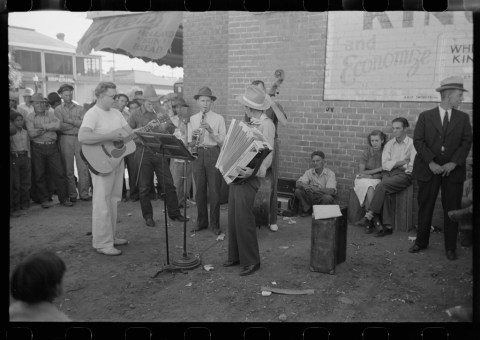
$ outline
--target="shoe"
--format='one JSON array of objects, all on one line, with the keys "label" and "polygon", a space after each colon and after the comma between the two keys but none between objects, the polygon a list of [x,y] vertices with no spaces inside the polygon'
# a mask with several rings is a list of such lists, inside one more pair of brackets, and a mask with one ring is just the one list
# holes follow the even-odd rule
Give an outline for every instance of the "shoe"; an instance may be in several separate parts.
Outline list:
[{"label": "shoe", "polygon": [[127,240],[119,238],[116,238],[114,241],[114,245],[117,246],[127,245],[129,242]]},{"label": "shoe", "polygon": [[376,229],[381,231],[382,229],[386,229],[380,220],[380,219],[378,215],[374,214],[374,216],[372,220],[373,225]]},{"label": "shoe", "polygon": [[374,237],[383,237],[389,235],[391,235],[393,232],[392,228],[384,228],[382,229],[374,235],[376,236]]},{"label": "shoe", "polygon": [[68,207],[70,207],[74,205],[71,201],[64,201],[59,203],[62,205]]},{"label": "shoe", "polygon": [[121,250],[117,249],[113,247],[109,248],[102,248],[96,249],[97,253],[98,253],[111,256],[115,256],[120,255],[122,254]]},{"label": "shoe", "polygon": [[240,273],[240,276],[246,276],[251,274],[258,270],[260,267],[260,263],[256,263],[258,264],[243,267],[243,269]]},{"label": "shoe", "polygon": [[77,198],[76,197],[72,197],[68,200],[70,200],[70,202],[75,203],[77,202]]},{"label": "shoe", "polygon": [[270,225],[270,229],[273,233],[274,232],[278,231],[278,225],[276,224],[272,224]]},{"label": "shoe", "polygon": [[415,244],[413,246],[408,249],[408,252],[412,253],[416,253],[421,251],[422,250],[426,248],[427,247],[420,247],[419,245]]},{"label": "shoe", "polygon": [[305,217],[309,215],[307,212],[301,212],[300,215],[300,217]]},{"label": "shoe", "polygon": [[196,226],[190,230],[192,231],[190,232],[197,232],[208,228],[206,227],[202,227]]},{"label": "shoe", "polygon": [[181,221],[179,222],[189,221],[189,218],[187,217],[182,216],[184,215],[178,214],[180,215],[172,216],[168,216],[174,221]]},{"label": "shoe", "polygon": [[354,223],[354,225],[364,227],[368,226],[370,223],[370,222],[365,216],[363,217],[358,221]]},{"label": "shoe", "polygon": [[370,234],[374,232],[375,232],[375,228],[373,226],[369,225],[368,225],[365,230],[366,235],[367,234]]},{"label": "shoe", "polygon": [[80,200],[85,201],[91,201],[92,199],[92,197],[90,196],[85,198],[80,198]]},{"label": "shoe", "polygon": [[150,227],[155,227],[155,223],[153,219],[151,218],[146,218],[146,225]]},{"label": "shoe", "polygon": [[41,203],[42,208],[45,208],[46,209],[51,207],[52,205],[53,204],[47,201]]},{"label": "shoe", "polygon": [[217,228],[218,229],[214,229],[213,231],[215,235],[220,235],[222,233],[221,229]]},{"label": "shoe", "polygon": [[228,267],[235,266],[240,264],[240,261],[228,261],[224,263],[223,262],[223,267]]},{"label": "shoe", "polygon": [[456,252],[454,251],[448,250],[446,253],[447,259],[452,261],[457,259]]}]

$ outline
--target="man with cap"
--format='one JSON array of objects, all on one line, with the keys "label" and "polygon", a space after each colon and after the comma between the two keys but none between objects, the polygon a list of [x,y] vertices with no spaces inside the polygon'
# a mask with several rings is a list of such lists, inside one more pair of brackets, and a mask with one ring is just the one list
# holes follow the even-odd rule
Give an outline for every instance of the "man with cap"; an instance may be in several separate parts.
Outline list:
[{"label": "man with cap", "polygon": [[64,171],[57,144],[57,132],[60,128],[60,120],[51,112],[47,112],[45,107],[46,99],[39,93],[32,95],[31,102],[33,103],[34,111],[28,115],[26,125],[29,136],[32,142],[31,147],[32,166],[36,183],[38,198],[43,208],[49,208],[52,204],[48,201],[49,195],[46,174],[53,176],[59,200],[62,205],[69,207],[73,205],[69,200],[68,191],[68,183]]},{"label": "man with cap", "polygon": [[[164,189],[166,196],[166,200],[168,215],[172,220],[185,221],[186,217],[181,215],[178,205],[178,199],[170,170],[167,163],[167,159],[160,154],[138,142],[135,158],[138,165],[139,177],[139,192],[142,214],[146,221],[147,226],[154,227],[153,211],[150,194],[152,189],[152,183],[154,172],[158,181],[165,184]],[[145,90],[141,99],[145,101],[141,107],[132,111],[129,121],[129,124],[132,129],[137,129],[145,126],[153,120],[159,119],[163,124],[154,128],[151,132],[168,133],[173,134],[175,127],[167,115],[163,115],[158,118],[154,108],[155,103],[160,100],[160,96],[157,95],[152,85],[148,85]]]},{"label": "man with cap", "polygon": [[[229,187],[228,210],[228,260],[222,266],[227,267],[238,265],[242,266],[241,276],[249,275],[256,271],[260,268],[260,258],[255,219],[253,211],[253,206],[256,194],[260,186],[260,178],[265,177],[267,170],[271,165],[273,153],[269,153],[267,157],[262,162],[256,174],[253,174],[253,169],[246,167],[238,167],[239,178],[244,178],[247,180],[241,184],[232,183]],[[237,101],[244,106],[246,113],[249,118],[249,124],[258,129],[264,136],[270,145],[273,147],[275,134],[275,126],[272,120],[266,116],[265,111],[271,106],[266,97],[268,95],[260,88],[250,84],[246,89],[244,94],[236,97]]]},{"label": "man with cap", "polygon": [[54,109],[55,114],[60,121],[60,134],[59,141],[61,154],[69,185],[70,202],[77,202],[77,190],[74,172],[74,160],[76,165],[78,176],[78,192],[81,200],[88,201],[92,199],[89,196],[89,191],[90,183],[87,166],[80,155],[81,145],[78,139],[78,132],[83,120],[85,113],[83,106],[73,103],[72,99],[74,87],[69,84],[62,84],[57,92],[61,97],[63,102]]},{"label": "man with cap", "polygon": [[[187,187],[187,191],[185,196],[184,179],[184,170],[185,160],[177,159],[171,159],[170,168],[176,189],[179,202],[179,208],[181,209],[187,205],[187,199],[186,194],[188,197],[192,182],[192,166],[190,162],[187,162],[185,176]],[[176,127],[174,134],[178,139],[182,140],[185,145],[187,145],[187,134],[188,114],[185,110],[188,106],[183,98],[179,97],[171,97],[166,99],[171,107],[171,119]]]},{"label": "man with cap", "polygon": [[34,93],[33,89],[29,88],[25,88],[23,95],[22,95],[24,99],[24,103],[18,105],[17,110],[20,114],[21,113],[24,118],[25,122],[27,117],[30,113],[34,112],[34,108],[31,102],[31,99],[34,94]]},{"label": "man with cap", "polygon": [[472,130],[469,115],[457,109],[463,99],[463,94],[466,90],[463,86],[463,81],[461,77],[454,76],[442,80],[436,91],[440,93],[441,101],[439,106],[420,114],[415,128],[413,141],[417,154],[413,166],[413,176],[418,180],[418,203],[419,207],[417,235],[414,245],[409,250],[412,254],[428,247],[433,212],[440,187],[442,200],[444,229],[444,241],[447,259],[452,260],[457,259],[456,248],[458,229],[458,223],[448,218],[448,211],[460,209],[464,182],[466,178],[466,160],[472,144]]},{"label": "man with cap", "polygon": [[[224,141],[226,134],[225,120],[222,115],[211,111],[211,107],[216,98],[212,93],[211,89],[207,87],[202,87],[194,97],[201,111],[191,116],[188,126],[188,141],[191,147],[197,147],[198,154],[198,158],[192,162],[192,168],[196,189],[195,199],[197,207],[197,224],[192,231],[198,231],[209,228],[217,235],[221,234],[220,223],[220,191],[222,178],[220,172],[215,166],[217,160],[220,152],[220,148]],[[207,204],[209,203],[210,209],[210,222],[209,220]],[[197,142],[192,143],[192,136],[197,137]],[[207,185],[209,195],[207,200]]]}]

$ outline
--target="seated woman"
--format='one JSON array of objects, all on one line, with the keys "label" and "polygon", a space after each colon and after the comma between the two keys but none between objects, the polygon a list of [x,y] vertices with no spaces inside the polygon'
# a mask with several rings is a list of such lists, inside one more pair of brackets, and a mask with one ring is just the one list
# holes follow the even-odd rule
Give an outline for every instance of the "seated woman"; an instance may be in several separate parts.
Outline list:
[{"label": "seated woman", "polygon": [[[354,190],[359,200],[361,206],[364,206],[366,211],[368,211],[376,186],[381,182],[382,174],[382,154],[383,148],[386,142],[386,136],[381,130],[374,130],[369,134],[367,138],[369,146],[364,152],[360,160],[359,167],[359,171],[354,182]],[[367,218],[368,217],[364,217],[355,223],[357,225],[366,227],[366,233],[371,233],[375,230],[373,226]]]},{"label": "seated woman", "polygon": [[45,321],[58,322],[71,320],[53,304],[53,300],[62,294],[62,282],[66,267],[64,262],[56,255],[50,252],[44,252],[31,256],[16,267],[13,272],[10,284],[11,295],[16,301],[10,305],[9,311],[10,321],[44,322]]}]

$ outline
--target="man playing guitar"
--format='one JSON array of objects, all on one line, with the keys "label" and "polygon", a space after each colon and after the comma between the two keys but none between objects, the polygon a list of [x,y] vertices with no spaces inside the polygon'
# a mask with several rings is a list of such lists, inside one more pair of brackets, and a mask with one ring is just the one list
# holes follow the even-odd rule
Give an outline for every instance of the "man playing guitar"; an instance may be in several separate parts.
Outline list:
[{"label": "man playing guitar", "polygon": [[[92,244],[98,253],[106,255],[120,255],[121,251],[113,246],[127,245],[127,240],[116,238],[117,204],[121,199],[124,170],[124,163],[123,158],[116,167],[111,172],[100,174],[90,170],[93,185],[92,220]],[[101,144],[107,142],[123,142],[128,135],[132,134],[132,130],[123,116],[117,109],[112,108],[116,91],[116,85],[111,82],[100,82],[95,89],[95,95],[97,99],[96,104],[86,112],[81,126],[79,130],[78,137],[80,143],[87,145]]]}]

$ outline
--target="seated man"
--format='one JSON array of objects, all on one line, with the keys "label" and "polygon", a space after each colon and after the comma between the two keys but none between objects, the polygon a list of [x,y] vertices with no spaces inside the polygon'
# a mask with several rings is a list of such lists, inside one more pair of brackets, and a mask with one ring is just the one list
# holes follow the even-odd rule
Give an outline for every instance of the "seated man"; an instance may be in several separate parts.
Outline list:
[{"label": "seated man", "polygon": [[473,192],[472,179],[469,179],[464,182],[462,199],[461,202],[461,209],[448,211],[448,215],[451,220],[459,223],[459,226],[461,238],[461,245],[465,247],[472,247],[472,225],[473,203]]},{"label": "seated man", "polygon": [[[392,120],[392,126],[393,138],[385,144],[382,154],[382,160],[383,176],[381,181],[376,188],[369,208],[365,216],[369,221],[371,220],[378,231],[375,237],[381,237],[392,234],[392,219],[390,206],[384,210],[384,202],[389,206],[390,199],[390,195],[401,191],[410,186],[412,182],[411,175],[414,159],[416,155],[416,151],[413,145],[413,139],[406,135],[409,125],[407,119],[400,117]],[[380,220],[380,216],[383,208],[383,223]]]},{"label": "seated man", "polygon": [[314,167],[309,169],[296,182],[295,196],[299,201],[299,212],[301,217],[307,216],[312,205],[325,205],[334,204],[336,192],[336,178],[334,173],[329,169],[324,167],[325,163],[325,154],[321,151],[314,151],[311,155],[311,159]]}]

